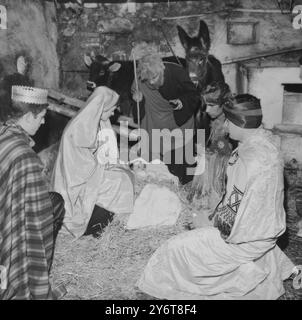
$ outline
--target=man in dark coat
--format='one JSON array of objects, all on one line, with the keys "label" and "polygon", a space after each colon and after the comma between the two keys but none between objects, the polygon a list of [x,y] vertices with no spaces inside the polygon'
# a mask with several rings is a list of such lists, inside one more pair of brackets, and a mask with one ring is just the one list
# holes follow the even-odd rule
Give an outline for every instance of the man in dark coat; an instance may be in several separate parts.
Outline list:
[{"label": "man in dark coat", "polygon": [[[200,98],[199,93],[190,79],[187,71],[181,66],[177,64],[169,62],[163,62],[160,56],[156,53],[149,53],[141,58],[138,63],[138,89],[134,81],[132,88],[133,94],[133,99],[140,102],[140,111],[143,115],[141,125],[141,127],[149,137],[148,141],[142,136],[141,144],[149,142],[149,148],[144,145],[140,148],[149,150],[148,157],[150,161],[157,157],[166,163],[171,173],[177,176],[184,185],[192,179],[192,175],[188,173],[187,169],[194,165],[193,150],[194,115],[200,104]],[[160,145],[159,134],[163,139],[164,144]],[[170,141],[165,144],[165,139]]]}]

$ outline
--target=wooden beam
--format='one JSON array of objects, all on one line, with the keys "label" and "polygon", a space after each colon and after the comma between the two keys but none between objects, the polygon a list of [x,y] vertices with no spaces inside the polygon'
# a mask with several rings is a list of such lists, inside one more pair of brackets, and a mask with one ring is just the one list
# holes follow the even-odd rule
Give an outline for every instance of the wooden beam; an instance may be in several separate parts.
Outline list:
[{"label": "wooden beam", "polygon": [[85,105],[85,101],[83,101],[79,99],[69,97],[63,94],[52,89],[49,89],[48,94],[49,97],[59,102],[59,104],[63,104],[64,103],[75,107],[80,109],[81,108]]},{"label": "wooden beam", "polygon": [[301,135],[302,137],[302,125],[294,124],[276,124],[271,131],[275,132],[273,133],[290,134]]},{"label": "wooden beam", "polygon": [[[138,132],[139,131],[135,130],[129,126],[130,127],[123,125],[123,121],[125,121],[125,117],[121,122],[120,125],[112,125],[113,130],[119,135],[124,137],[130,140],[131,141],[137,141],[139,137]],[[65,105],[59,105],[55,103],[49,103],[48,109],[55,112],[65,116],[68,117],[72,118],[79,112],[75,110],[73,110],[69,107]]]},{"label": "wooden beam", "polygon": [[[57,103],[54,103],[50,102],[50,107],[49,105],[48,109],[69,117],[73,117],[74,116],[76,112],[65,105],[65,106],[62,104],[66,104],[77,108],[80,109],[85,105],[85,102],[81,100],[75,98],[71,98],[61,93],[54,90],[50,89],[48,94],[50,98],[57,101]],[[125,116],[121,115],[118,119],[117,121],[121,123],[122,121],[126,121],[130,127],[134,128],[138,128],[138,125],[134,122],[132,118]]]},{"label": "wooden beam", "polygon": [[201,13],[179,16],[172,16],[166,17],[154,18],[154,20],[176,20],[193,18],[202,17],[205,15],[210,15],[214,14],[223,13],[230,15],[234,12],[253,13],[266,14],[273,14],[271,13],[278,14],[292,14],[291,10],[286,10],[282,11],[279,9],[244,9],[246,8],[230,9],[227,8],[223,9],[209,11],[205,11]]},{"label": "wooden beam", "polygon": [[[277,51],[272,52],[260,53],[253,55],[245,57],[241,57],[228,60],[222,62],[222,65],[232,64],[235,63],[247,61],[262,58],[269,57],[271,56],[284,54],[286,53],[297,52],[301,51],[302,53],[302,48],[287,48],[289,49],[285,49]],[[297,63],[297,68],[298,66],[298,61]]]},{"label": "wooden beam", "polygon": [[48,102],[49,104],[48,109],[55,112],[60,114],[71,118],[75,116],[77,113],[77,111],[73,110],[70,108],[66,106],[57,104],[55,103]]}]

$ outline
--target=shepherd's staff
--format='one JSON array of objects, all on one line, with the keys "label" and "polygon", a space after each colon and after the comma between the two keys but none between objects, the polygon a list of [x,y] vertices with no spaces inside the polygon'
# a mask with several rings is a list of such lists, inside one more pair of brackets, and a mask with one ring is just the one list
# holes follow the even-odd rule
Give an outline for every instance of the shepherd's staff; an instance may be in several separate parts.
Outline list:
[{"label": "shepherd's staff", "polygon": [[[141,154],[141,138],[140,140],[141,134],[140,115],[139,101],[140,100],[136,99],[137,114],[138,134],[138,155],[140,158]],[[136,64],[136,60],[134,50],[132,50],[133,61],[134,69],[134,74],[135,84],[136,92],[138,93],[139,91],[138,86],[137,75]]]},{"label": "shepherd's staff", "polygon": [[[175,58],[177,62],[180,66],[183,66],[179,59],[176,55],[170,43],[166,34],[162,25],[161,23],[159,26],[161,30],[165,40],[167,44],[169,49]],[[158,18],[153,18],[152,21],[157,21],[162,22],[162,19]]]}]

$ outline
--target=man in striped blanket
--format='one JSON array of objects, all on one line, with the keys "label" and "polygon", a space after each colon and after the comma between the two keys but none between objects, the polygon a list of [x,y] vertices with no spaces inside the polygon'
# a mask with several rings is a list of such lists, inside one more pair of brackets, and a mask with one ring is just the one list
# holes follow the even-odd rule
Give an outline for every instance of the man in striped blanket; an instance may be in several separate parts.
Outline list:
[{"label": "man in striped blanket", "polygon": [[47,90],[22,86],[12,86],[12,99],[0,105],[1,111],[0,142],[0,255],[1,276],[0,291],[0,299],[54,299],[58,294],[51,289],[49,277],[56,236],[61,225],[64,213],[64,203],[61,196],[55,193],[49,193],[47,184],[42,173],[43,166],[38,156],[32,149],[33,141],[30,137],[34,135],[44,121],[47,105]]}]

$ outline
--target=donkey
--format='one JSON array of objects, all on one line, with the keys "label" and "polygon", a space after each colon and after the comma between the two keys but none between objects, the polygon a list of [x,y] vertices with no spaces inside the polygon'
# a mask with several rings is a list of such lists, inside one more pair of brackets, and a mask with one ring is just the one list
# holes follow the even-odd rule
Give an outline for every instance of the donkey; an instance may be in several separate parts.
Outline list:
[{"label": "donkey", "polygon": [[190,37],[182,27],[178,25],[177,28],[180,41],[185,50],[187,65],[191,78],[195,78],[198,82],[198,87],[201,92],[210,84],[213,82],[225,82],[224,76],[222,72],[221,64],[219,60],[209,53],[211,43],[210,39],[209,30],[207,25],[202,19],[200,22],[198,35],[194,37]]},{"label": "donkey", "polygon": [[[215,82],[225,84],[225,79],[222,70],[221,64],[219,60],[209,53],[211,43],[208,26],[202,19],[199,25],[199,31],[197,36],[190,37],[181,26],[177,26],[179,39],[185,50],[187,66],[191,79],[196,82],[201,96],[201,106],[196,116],[196,129],[205,129],[206,142],[210,134],[210,117],[205,113],[206,105],[203,96],[208,86]],[[206,153],[199,159],[196,170],[188,196],[189,201],[197,194],[198,198],[204,194],[208,194],[207,202],[209,207],[213,207],[219,196],[212,187],[215,181],[219,180],[223,181],[223,178],[226,160],[228,156],[222,156],[217,153],[214,154]],[[200,166],[204,165],[205,160],[205,172],[201,175],[196,172],[200,172]],[[216,171],[216,177],[212,172]],[[219,167],[214,170],[212,167]]]},{"label": "donkey", "polygon": [[219,60],[209,53],[211,43],[209,31],[207,24],[202,20],[200,20],[198,35],[191,38],[181,26],[177,25],[178,35],[181,43],[185,50],[186,57],[186,64],[192,80],[196,84],[201,96],[201,104],[200,108],[197,112],[195,119],[195,124],[197,129],[205,129],[206,141],[210,133],[210,117],[205,113],[206,106],[202,96],[208,85],[212,84],[213,82],[220,83],[225,83],[225,79],[222,70],[221,64]]}]

